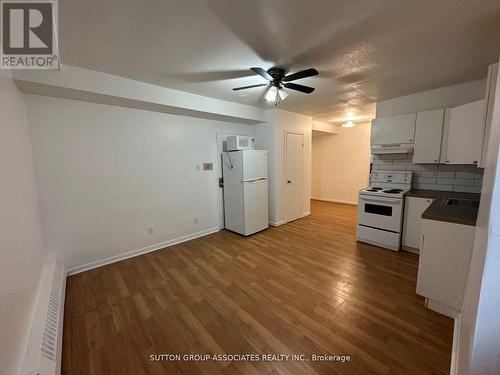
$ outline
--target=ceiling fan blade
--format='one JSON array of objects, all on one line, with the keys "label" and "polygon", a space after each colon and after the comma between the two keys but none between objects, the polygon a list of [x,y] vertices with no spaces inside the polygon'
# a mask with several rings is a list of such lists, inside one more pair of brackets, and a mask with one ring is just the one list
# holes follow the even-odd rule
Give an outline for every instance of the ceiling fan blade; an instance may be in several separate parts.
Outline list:
[{"label": "ceiling fan blade", "polygon": [[283,81],[286,82],[304,78],[314,76],[319,74],[317,70],[313,68],[310,68],[299,72],[288,75],[284,77]]},{"label": "ceiling fan blade", "polygon": [[269,83],[264,83],[262,84],[258,84],[254,85],[246,86],[241,87],[233,88],[233,91],[237,91],[247,89],[258,87],[267,86],[268,84]]},{"label": "ceiling fan blade", "polygon": [[309,94],[313,92],[316,89],[314,88],[298,84],[292,83],[285,83],[284,86],[286,88],[298,91]]},{"label": "ceiling fan blade", "polygon": [[253,70],[252,71],[261,76],[267,80],[269,81],[273,81],[274,79],[268,72],[263,69],[259,67],[253,67],[249,69]]}]

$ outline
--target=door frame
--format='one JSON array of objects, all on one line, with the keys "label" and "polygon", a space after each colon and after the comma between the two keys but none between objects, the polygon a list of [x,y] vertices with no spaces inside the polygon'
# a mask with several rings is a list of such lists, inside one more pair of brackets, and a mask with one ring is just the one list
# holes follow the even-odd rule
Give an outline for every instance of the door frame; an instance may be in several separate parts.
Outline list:
[{"label": "door frame", "polygon": [[[283,223],[285,224],[288,222],[287,217],[287,191],[286,187],[287,173],[286,175],[287,169],[287,152],[288,148],[287,141],[287,134],[294,134],[302,136],[302,198],[301,207],[303,207],[303,203],[304,185],[303,187],[304,178],[303,180],[304,174],[304,132],[299,130],[295,130],[285,129],[284,131],[283,164],[283,178],[282,182],[283,192]],[[303,216],[303,212],[301,212],[301,216]]]},{"label": "door frame", "polygon": [[[247,136],[252,137],[250,133],[244,134],[242,132],[224,131],[217,131],[215,135],[216,165],[216,173],[217,171],[216,180],[217,185],[219,182],[219,178],[223,178],[222,153],[222,142],[218,143],[222,136],[229,136],[234,135]],[[218,211],[218,224],[219,230],[224,229],[225,225],[224,214],[224,201],[223,188],[217,187]]]}]

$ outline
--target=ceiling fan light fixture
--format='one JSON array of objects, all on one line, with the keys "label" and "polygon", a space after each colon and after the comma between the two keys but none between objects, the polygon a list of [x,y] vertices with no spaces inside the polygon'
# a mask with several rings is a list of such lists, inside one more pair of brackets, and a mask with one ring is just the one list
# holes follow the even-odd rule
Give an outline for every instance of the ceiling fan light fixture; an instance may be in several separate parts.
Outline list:
[{"label": "ceiling fan light fixture", "polygon": [[275,103],[278,96],[278,90],[276,86],[271,86],[267,92],[265,98],[266,101],[270,103]]},{"label": "ceiling fan light fixture", "polygon": [[282,101],[286,99],[289,94],[284,88],[280,88],[278,91],[279,96],[281,100]]},{"label": "ceiling fan light fixture", "polygon": [[290,94],[283,88],[285,88],[307,94],[310,94],[316,90],[312,87],[306,86],[292,82],[291,81],[299,80],[305,78],[315,76],[319,74],[317,70],[313,68],[306,69],[295,73],[286,75],[285,69],[278,67],[273,67],[266,70],[259,67],[252,67],[251,70],[256,74],[267,80],[268,83],[257,84],[233,88],[233,91],[237,91],[271,85],[265,95],[265,100],[270,103],[277,105],[286,98]]},{"label": "ceiling fan light fixture", "polygon": [[351,121],[347,121],[347,122],[342,124],[342,127],[347,128],[351,128],[355,126],[355,124]]}]

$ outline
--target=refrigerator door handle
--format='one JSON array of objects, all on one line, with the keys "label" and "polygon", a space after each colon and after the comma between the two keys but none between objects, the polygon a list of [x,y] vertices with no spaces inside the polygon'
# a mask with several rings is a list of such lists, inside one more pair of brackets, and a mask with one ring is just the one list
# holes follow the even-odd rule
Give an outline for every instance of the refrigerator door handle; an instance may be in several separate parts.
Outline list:
[{"label": "refrigerator door handle", "polygon": [[251,179],[241,180],[242,183],[254,183],[262,181],[266,181],[268,179],[264,177],[263,178]]}]

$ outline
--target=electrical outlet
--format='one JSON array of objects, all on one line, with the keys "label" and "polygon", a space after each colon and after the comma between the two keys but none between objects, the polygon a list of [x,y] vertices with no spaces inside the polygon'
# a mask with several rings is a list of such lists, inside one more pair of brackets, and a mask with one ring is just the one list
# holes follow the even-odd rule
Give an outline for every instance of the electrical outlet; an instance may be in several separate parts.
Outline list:
[{"label": "electrical outlet", "polygon": [[198,216],[193,216],[193,223],[196,224],[200,221],[199,220]]},{"label": "electrical outlet", "polygon": [[154,230],[151,226],[149,229],[148,227],[148,233],[149,235],[153,235],[154,234]]}]

